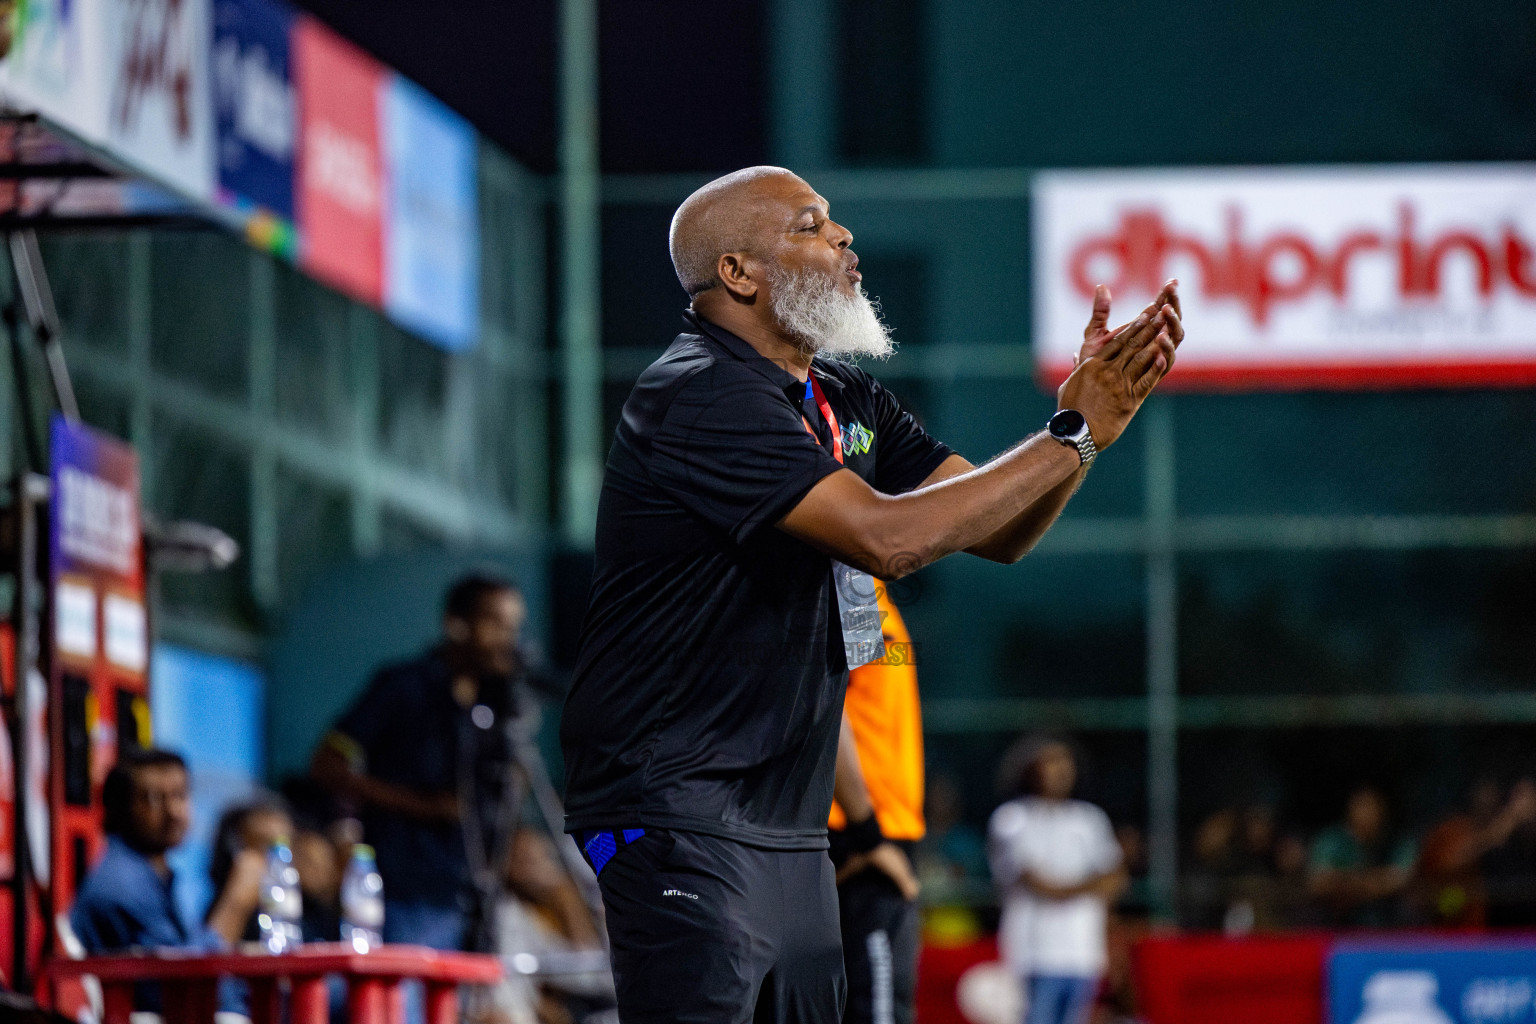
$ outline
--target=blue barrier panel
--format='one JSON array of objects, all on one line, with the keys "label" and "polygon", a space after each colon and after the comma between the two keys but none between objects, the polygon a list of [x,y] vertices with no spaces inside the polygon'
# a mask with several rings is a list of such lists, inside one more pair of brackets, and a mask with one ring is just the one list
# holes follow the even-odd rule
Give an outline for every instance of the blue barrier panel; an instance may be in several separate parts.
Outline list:
[{"label": "blue barrier panel", "polygon": [[1518,939],[1460,938],[1340,942],[1329,957],[1327,972],[1329,1024],[1536,1024],[1536,936]]}]

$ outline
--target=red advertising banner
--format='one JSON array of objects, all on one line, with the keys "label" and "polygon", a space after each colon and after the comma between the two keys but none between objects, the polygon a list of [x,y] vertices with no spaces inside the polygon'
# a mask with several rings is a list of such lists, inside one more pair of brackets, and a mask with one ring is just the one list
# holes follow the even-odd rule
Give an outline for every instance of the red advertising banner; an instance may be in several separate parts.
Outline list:
[{"label": "red advertising banner", "polygon": [[298,95],[300,143],[298,150],[296,213],[300,239],[299,262],[307,272],[357,299],[377,306],[383,302],[383,237],[385,180],[380,141],[380,105],[388,72],[382,65],[311,17],[300,17],[293,28],[291,62]]}]

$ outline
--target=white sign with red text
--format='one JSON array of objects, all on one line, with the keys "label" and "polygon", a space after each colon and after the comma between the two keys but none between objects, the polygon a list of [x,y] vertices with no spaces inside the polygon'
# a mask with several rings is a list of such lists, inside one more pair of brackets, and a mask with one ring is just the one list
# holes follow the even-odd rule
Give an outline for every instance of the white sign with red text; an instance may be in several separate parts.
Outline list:
[{"label": "white sign with red text", "polygon": [[209,0],[106,0],[105,69],[108,80],[107,145],[113,152],[195,199],[211,197],[214,186],[214,125],[209,78]]},{"label": "white sign with red text", "polygon": [[1110,285],[1114,300],[1112,323],[1124,322],[1148,303],[1166,278],[1178,277],[1187,337],[1167,386],[1191,390],[1536,385],[1536,165],[1491,164],[1359,168],[1209,169],[1043,173],[1033,188],[1035,360],[1042,382],[1054,386],[1069,372],[1098,282]]}]

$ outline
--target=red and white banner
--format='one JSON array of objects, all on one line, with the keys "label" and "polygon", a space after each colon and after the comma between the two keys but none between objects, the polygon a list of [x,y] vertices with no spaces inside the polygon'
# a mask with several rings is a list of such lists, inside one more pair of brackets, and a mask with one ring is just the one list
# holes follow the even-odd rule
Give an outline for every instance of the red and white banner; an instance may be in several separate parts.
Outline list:
[{"label": "red and white banner", "polygon": [[299,18],[293,31],[292,58],[299,103],[300,144],[298,154],[296,208],[300,237],[300,265],[316,277],[359,300],[377,306],[382,303],[384,290],[383,219],[386,185],[381,143],[381,102],[388,71],[375,60],[313,18]]},{"label": "red and white banner", "polygon": [[1044,173],[1034,183],[1034,348],[1038,373],[1054,387],[1069,371],[1099,281],[1111,286],[1116,323],[1136,314],[1169,276],[1179,278],[1187,337],[1167,386],[1193,390],[1536,385],[1536,165],[1449,165],[1363,168],[1209,169]]}]

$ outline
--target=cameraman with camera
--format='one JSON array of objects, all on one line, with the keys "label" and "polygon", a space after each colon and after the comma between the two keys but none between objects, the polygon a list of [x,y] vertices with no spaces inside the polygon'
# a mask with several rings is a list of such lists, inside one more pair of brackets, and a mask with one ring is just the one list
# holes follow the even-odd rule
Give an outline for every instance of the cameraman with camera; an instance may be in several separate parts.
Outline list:
[{"label": "cameraman with camera", "polygon": [[384,940],[443,949],[486,948],[489,922],[476,920],[485,901],[475,883],[510,838],[508,790],[514,756],[507,725],[516,715],[515,687],[525,671],[519,640],[528,609],[519,590],[510,580],[475,573],[456,581],[445,596],[442,641],[416,659],[380,669],[365,691],[320,743],[310,763],[315,779],[358,810],[385,884]]}]

